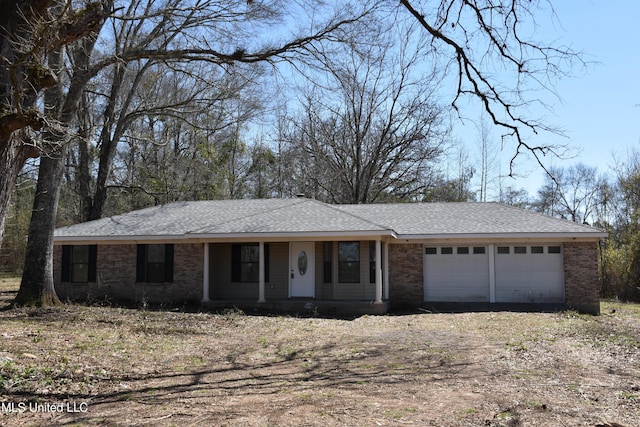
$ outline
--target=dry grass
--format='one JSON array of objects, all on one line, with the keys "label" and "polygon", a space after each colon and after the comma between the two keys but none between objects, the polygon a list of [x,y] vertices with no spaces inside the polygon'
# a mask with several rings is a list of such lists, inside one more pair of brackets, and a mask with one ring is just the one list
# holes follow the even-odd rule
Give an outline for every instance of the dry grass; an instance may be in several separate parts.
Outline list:
[{"label": "dry grass", "polygon": [[[110,307],[67,306],[44,309],[15,309],[0,311],[0,402],[4,405],[0,420],[2,426],[45,425],[119,425],[338,426],[346,425],[511,426],[593,426],[610,422],[635,427],[640,419],[640,308],[636,305],[603,303],[603,316],[593,317],[572,313],[508,313],[416,314],[397,316],[364,316],[349,320],[279,316],[253,316],[232,310],[221,314],[147,311]],[[0,277],[0,308],[5,307],[17,288],[18,281]]]}]

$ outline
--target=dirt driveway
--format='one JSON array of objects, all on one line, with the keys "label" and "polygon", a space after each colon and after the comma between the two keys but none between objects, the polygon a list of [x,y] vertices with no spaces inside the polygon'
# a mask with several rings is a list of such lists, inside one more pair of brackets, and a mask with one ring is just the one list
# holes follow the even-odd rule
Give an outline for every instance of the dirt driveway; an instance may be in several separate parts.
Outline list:
[{"label": "dirt driveway", "polygon": [[[136,310],[107,307],[64,306],[59,308],[0,311],[0,426],[48,425],[287,426],[584,426],[611,425],[640,426],[640,306],[604,302],[602,316],[595,317],[570,313],[420,313],[386,316],[364,316],[349,320],[286,316],[255,316],[232,310],[223,314]],[[11,292],[4,292],[0,306],[5,305]]]}]

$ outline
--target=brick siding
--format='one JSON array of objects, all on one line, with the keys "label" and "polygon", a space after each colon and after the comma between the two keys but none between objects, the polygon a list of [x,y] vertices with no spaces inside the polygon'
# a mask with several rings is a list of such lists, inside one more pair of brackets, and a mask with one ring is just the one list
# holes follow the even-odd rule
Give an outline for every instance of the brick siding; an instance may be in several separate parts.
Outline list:
[{"label": "brick siding", "polygon": [[204,250],[202,244],[174,244],[174,280],[170,283],[136,283],[136,244],[122,244],[120,245],[98,245],[97,254],[97,281],[93,283],[61,283],[61,272],[62,247],[57,244],[54,248],[54,276],[57,295],[62,299],[79,300],[115,300],[141,302],[175,304],[187,302],[198,302],[202,299],[203,264]]},{"label": "brick siding", "polygon": [[421,306],[424,300],[424,289],[422,244],[390,244],[389,249],[389,300],[393,309],[414,308]]},{"label": "brick siding", "polygon": [[[202,297],[203,267],[203,244],[174,244],[174,281],[170,283],[136,283],[136,244],[122,244],[120,245],[99,245],[97,253],[97,281],[93,283],[60,283],[62,248],[58,244],[54,248],[54,275],[58,296],[62,299],[80,300],[91,299],[119,300],[141,302],[175,304],[186,302],[199,302]],[[597,315],[600,311],[597,261],[598,257],[596,242],[567,242],[563,244],[566,307]],[[424,302],[423,254],[422,244],[389,244],[389,299],[392,309],[406,309],[420,307]]]},{"label": "brick siding", "polygon": [[565,300],[567,307],[579,310],[587,313],[596,314],[600,313],[599,291],[598,268],[598,251],[596,242],[566,242],[563,244],[564,264],[565,288]]}]

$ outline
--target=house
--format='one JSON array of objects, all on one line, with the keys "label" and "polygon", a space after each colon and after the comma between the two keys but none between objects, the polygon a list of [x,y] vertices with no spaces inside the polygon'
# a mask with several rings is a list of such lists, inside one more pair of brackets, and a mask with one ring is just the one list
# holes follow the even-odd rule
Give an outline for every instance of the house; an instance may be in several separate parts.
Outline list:
[{"label": "house", "polygon": [[498,306],[511,303],[534,309],[551,306],[599,314],[598,241],[607,235],[602,230],[496,203],[454,203],[333,205],[306,198],[243,200],[177,202],[57,229],[54,238],[54,274],[57,293],[63,299],[105,298],[173,304],[192,301],[213,307],[261,308],[268,310],[297,310],[308,309],[358,313],[383,313],[388,310],[444,304]]}]

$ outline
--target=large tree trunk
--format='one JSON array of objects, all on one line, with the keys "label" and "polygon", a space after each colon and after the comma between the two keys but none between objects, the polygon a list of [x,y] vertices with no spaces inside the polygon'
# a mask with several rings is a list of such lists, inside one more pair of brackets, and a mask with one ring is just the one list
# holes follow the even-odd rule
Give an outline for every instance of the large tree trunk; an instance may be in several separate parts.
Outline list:
[{"label": "large tree trunk", "polygon": [[64,168],[64,147],[59,154],[49,157],[43,157],[40,162],[39,176],[29,230],[26,259],[28,263],[25,267],[20,288],[13,304],[20,306],[43,306],[59,304],[60,302],[55,292],[53,276],[53,237],[56,221],[56,216],[60,191],[60,182]]},{"label": "large tree trunk", "polygon": [[[46,306],[60,303],[54,288],[53,263],[53,236],[56,225],[57,210],[61,186],[61,181],[65,165],[66,139],[65,130],[48,129],[46,136],[55,148],[52,154],[41,157],[37,185],[29,231],[29,238],[25,260],[25,267],[20,288],[13,305],[21,306]],[[83,37],[82,49],[75,49],[73,73],[65,94],[62,86],[49,87],[44,94],[44,106],[48,116],[63,126],[72,124],[77,106],[87,83],[92,76],[88,71],[90,60],[98,33],[112,7],[112,1],[106,0],[102,3],[94,3],[87,5],[86,13],[81,14],[75,32],[76,39]],[[49,51],[47,56],[49,68],[59,73],[63,72],[64,64],[62,47]]]},{"label": "large tree trunk", "polygon": [[[32,107],[35,100],[34,91],[26,88],[34,89],[37,85],[34,81],[26,82],[28,73],[24,65],[15,60],[20,56],[17,40],[30,30],[30,22],[50,5],[52,0],[3,0],[0,4],[0,56],[4,62],[0,70],[0,246],[1,246],[12,193],[16,182],[17,176],[29,154],[21,139],[23,135],[20,129],[38,123],[34,116],[27,114],[28,109]],[[18,102],[22,112],[14,108]],[[16,92],[20,93],[20,98],[17,97]]]}]

